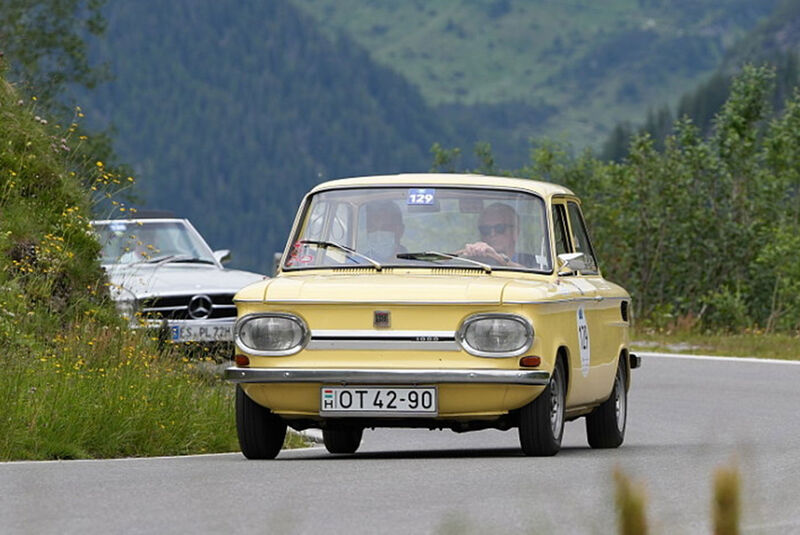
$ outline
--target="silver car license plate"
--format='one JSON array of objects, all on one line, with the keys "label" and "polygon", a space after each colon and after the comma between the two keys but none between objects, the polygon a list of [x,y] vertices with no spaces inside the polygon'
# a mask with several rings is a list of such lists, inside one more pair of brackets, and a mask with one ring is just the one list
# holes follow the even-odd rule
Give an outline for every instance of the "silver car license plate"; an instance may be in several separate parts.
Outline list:
[{"label": "silver car license plate", "polygon": [[181,342],[196,341],[200,342],[211,341],[229,341],[233,340],[233,325],[229,323],[222,324],[210,322],[187,325],[182,324],[170,326],[171,334],[171,338],[173,342]]},{"label": "silver car license plate", "polygon": [[438,401],[437,388],[433,386],[416,387],[394,386],[322,386],[320,390],[320,416],[436,416],[438,411]]}]

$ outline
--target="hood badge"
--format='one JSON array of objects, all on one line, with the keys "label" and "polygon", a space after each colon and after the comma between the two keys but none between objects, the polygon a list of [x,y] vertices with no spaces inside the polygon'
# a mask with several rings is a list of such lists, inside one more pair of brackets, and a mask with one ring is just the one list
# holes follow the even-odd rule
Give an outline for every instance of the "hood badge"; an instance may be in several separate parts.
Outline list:
[{"label": "hood badge", "polygon": [[206,295],[195,295],[190,301],[188,307],[188,313],[191,319],[205,319],[209,317],[213,309],[213,303],[210,297]]},{"label": "hood badge", "polygon": [[391,323],[390,318],[390,311],[374,311],[373,326],[376,328],[389,328]]}]

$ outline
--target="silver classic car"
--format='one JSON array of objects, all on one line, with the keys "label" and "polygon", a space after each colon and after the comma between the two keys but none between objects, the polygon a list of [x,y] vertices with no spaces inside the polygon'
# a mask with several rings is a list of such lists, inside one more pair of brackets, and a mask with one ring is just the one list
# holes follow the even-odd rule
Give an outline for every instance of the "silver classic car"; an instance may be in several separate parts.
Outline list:
[{"label": "silver classic car", "polygon": [[131,219],[98,220],[91,222],[102,246],[101,263],[108,275],[111,286],[111,295],[120,313],[130,320],[132,328],[159,328],[162,338],[174,342],[231,342],[236,310],[232,297],[242,287],[264,279],[262,274],[223,268],[222,263],[231,257],[228,250],[212,251],[205,241],[188,220],[177,218],[141,218]]}]

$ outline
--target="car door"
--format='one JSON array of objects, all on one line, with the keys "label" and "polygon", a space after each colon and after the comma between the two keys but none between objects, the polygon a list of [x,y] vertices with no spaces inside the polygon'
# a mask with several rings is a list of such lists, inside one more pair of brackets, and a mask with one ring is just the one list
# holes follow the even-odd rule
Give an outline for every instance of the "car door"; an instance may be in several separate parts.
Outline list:
[{"label": "car door", "polygon": [[[569,345],[570,384],[567,403],[571,406],[587,404],[594,400],[589,383],[592,337],[589,328],[596,289],[578,270],[559,270],[559,286],[571,289],[564,320],[573,333]],[[576,249],[570,228],[566,199],[554,199],[552,206],[553,234],[556,256],[574,253]]]},{"label": "car door", "polygon": [[575,365],[579,364],[579,369],[574,377],[580,376],[583,383],[583,391],[587,403],[604,399],[607,395],[616,370],[616,360],[618,348],[615,341],[616,330],[607,328],[610,322],[619,322],[619,299],[613,299],[611,286],[605,281],[601,275],[597,260],[579,204],[575,199],[567,199],[564,205],[573,252],[583,254],[581,266],[569,281],[577,285],[583,294],[582,299],[577,303],[576,318],[579,341],[579,359],[575,359]]}]

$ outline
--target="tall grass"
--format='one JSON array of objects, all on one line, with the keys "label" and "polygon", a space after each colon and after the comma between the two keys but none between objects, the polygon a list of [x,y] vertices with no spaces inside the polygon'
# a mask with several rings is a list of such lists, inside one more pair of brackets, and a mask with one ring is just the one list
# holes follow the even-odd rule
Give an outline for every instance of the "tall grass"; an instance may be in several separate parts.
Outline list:
[{"label": "tall grass", "polygon": [[211,384],[194,370],[200,363],[183,363],[173,355],[146,351],[151,344],[141,338],[145,335],[89,322],[72,328],[57,336],[49,348],[3,357],[0,361],[5,373],[0,376],[0,391],[4,392],[4,415],[0,423],[0,459],[51,459],[179,454],[236,450],[235,429],[232,422],[232,390],[226,385]]},{"label": "tall grass", "polygon": [[[218,374],[207,372],[212,359],[188,357],[180,346],[162,348],[145,331],[133,331],[118,317],[108,292],[108,282],[98,263],[99,245],[89,225],[92,206],[99,202],[115,210],[126,211],[125,204],[114,199],[117,193],[131,184],[132,178],[124,178],[80,148],[87,138],[78,133],[77,123],[61,126],[36,115],[36,97],[24,97],[3,80],[0,68],[0,371],[0,460],[137,456],[232,451],[237,449],[233,412],[233,386],[221,383]],[[76,109],[75,121],[83,114]]]}]

